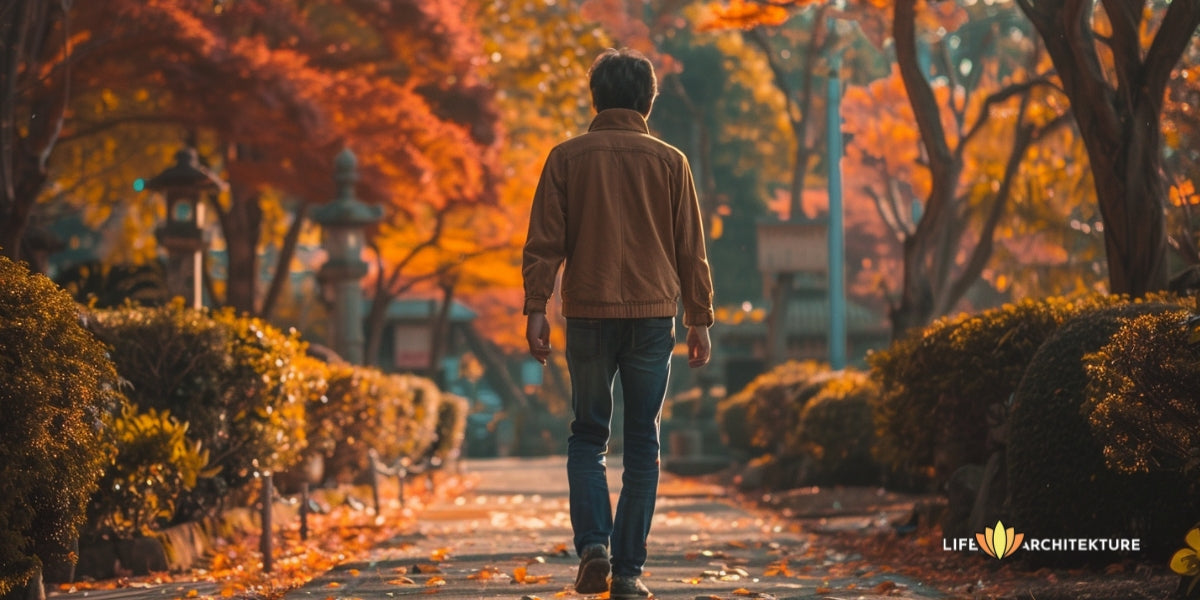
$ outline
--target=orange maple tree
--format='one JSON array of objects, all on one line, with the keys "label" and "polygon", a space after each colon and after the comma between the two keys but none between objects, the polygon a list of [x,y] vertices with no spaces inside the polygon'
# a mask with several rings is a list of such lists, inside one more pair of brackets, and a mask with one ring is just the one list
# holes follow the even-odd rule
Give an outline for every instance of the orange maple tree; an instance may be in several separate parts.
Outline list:
[{"label": "orange maple tree", "polygon": [[[978,51],[976,55],[952,58],[946,47],[958,28],[969,22],[987,22],[991,15],[977,10],[973,15],[949,3],[929,7],[912,0],[854,3],[845,16],[854,17],[864,35],[881,46],[887,30],[894,45],[894,67],[889,78],[846,93],[849,108],[844,131],[851,134],[850,158],[864,168],[850,168],[850,177],[873,179],[875,183],[853,184],[869,198],[900,244],[902,277],[890,310],[894,336],[953,310],[973,284],[978,282],[994,251],[994,234],[1009,202],[1020,164],[1030,146],[1065,122],[1061,111],[1030,111],[1031,104],[1044,105],[1049,77],[1036,63],[1036,48],[1003,49],[1004,25],[995,23],[993,32],[982,31],[995,47]],[[796,1],[760,6],[755,3],[733,2],[715,7],[718,22],[743,27],[779,22],[781,9],[809,6],[815,2]],[[985,174],[999,184],[984,190],[968,183],[981,174],[967,167],[984,155],[994,155],[997,136],[1009,137],[999,171]],[[893,97],[901,90],[906,106],[895,106],[894,119],[880,126],[878,106],[871,109],[872,99],[890,91]],[[925,36],[941,58],[932,67],[939,80],[931,83],[918,52],[918,35]],[[989,122],[1002,108],[1011,133],[989,130]],[[879,26],[885,18],[878,8],[891,7],[889,29]],[[1034,57],[1021,61],[1014,58],[1024,54]]]}]

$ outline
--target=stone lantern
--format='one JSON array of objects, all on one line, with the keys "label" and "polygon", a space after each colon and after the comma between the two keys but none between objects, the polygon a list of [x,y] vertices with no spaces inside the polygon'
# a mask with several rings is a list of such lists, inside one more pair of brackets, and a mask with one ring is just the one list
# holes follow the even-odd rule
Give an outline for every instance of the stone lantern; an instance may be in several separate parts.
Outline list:
[{"label": "stone lantern", "polygon": [[362,260],[361,253],[365,245],[365,228],[382,219],[382,208],[363,203],[356,198],[354,189],[357,178],[357,159],[349,149],[344,149],[336,156],[334,179],[338,190],[333,201],[314,210],[311,219],[323,227],[323,244],[329,258],[317,273],[322,289],[328,291],[332,298],[334,312],[332,325],[333,335],[332,346],[343,358],[352,364],[364,364],[363,301],[360,282],[367,272],[367,263]]},{"label": "stone lantern", "polygon": [[196,151],[191,148],[183,148],[175,154],[176,163],[144,183],[146,189],[162,192],[166,203],[166,222],[156,230],[156,236],[159,244],[166,249],[168,257],[166,273],[168,291],[173,296],[184,296],[195,309],[202,305],[201,280],[202,270],[201,253],[205,244],[203,233],[205,198],[226,188],[225,182],[200,165]]}]

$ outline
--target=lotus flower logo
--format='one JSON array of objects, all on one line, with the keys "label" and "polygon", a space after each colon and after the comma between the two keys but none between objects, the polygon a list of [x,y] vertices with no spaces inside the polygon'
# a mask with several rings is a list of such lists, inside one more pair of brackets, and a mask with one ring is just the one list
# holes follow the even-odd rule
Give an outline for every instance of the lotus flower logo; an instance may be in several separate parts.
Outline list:
[{"label": "lotus flower logo", "polygon": [[987,527],[983,533],[977,533],[976,538],[982,550],[989,555],[998,559],[1002,559],[1011,555],[1020,547],[1024,537],[1023,533],[1016,533],[1012,527],[1005,528],[1001,521],[997,521],[995,528]]}]

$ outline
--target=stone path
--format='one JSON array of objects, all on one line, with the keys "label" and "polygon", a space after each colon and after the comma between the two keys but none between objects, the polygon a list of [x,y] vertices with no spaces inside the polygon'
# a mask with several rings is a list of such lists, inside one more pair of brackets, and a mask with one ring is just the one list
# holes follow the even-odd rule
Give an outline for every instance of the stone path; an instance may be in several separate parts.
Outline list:
[{"label": "stone path", "polygon": [[[383,600],[427,594],[446,599],[506,598],[586,600],[571,589],[578,562],[572,551],[565,476],[565,457],[471,460],[465,469],[479,481],[467,494],[430,505],[421,516],[416,530],[377,546],[366,560],[345,564],[285,595],[287,600]],[[657,598],[704,599],[775,598],[866,599],[879,597],[944,598],[943,594],[895,574],[858,567],[852,573],[841,567],[858,563],[857,558],[822,549],[819,534],[770,514],[751,511],[723,498],[725,490],[664,475],[658,507],[652,529],[645,582]],[[620,459],[609,457],[610,490],[619,491]],[[869,516],[849,523],[862,526],[873,519]]]}]

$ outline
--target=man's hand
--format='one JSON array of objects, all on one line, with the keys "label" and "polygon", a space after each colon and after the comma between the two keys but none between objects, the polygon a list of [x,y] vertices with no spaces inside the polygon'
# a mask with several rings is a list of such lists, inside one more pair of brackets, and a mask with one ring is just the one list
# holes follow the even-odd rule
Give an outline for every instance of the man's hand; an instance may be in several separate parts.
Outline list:
[{"label": "man's hand", "polygon": [[526,335],[530,355],[544,366],[550,353],[550,326],[544,312],[532,312],[527,316]]},{"label": "man's hand", "polygon": [[688,363],[691,368],[696,368],[704,366],[709,362],[711,353],[711,345],[708,328],[707,326],[690,326],[686,338],[688,349]]}]

